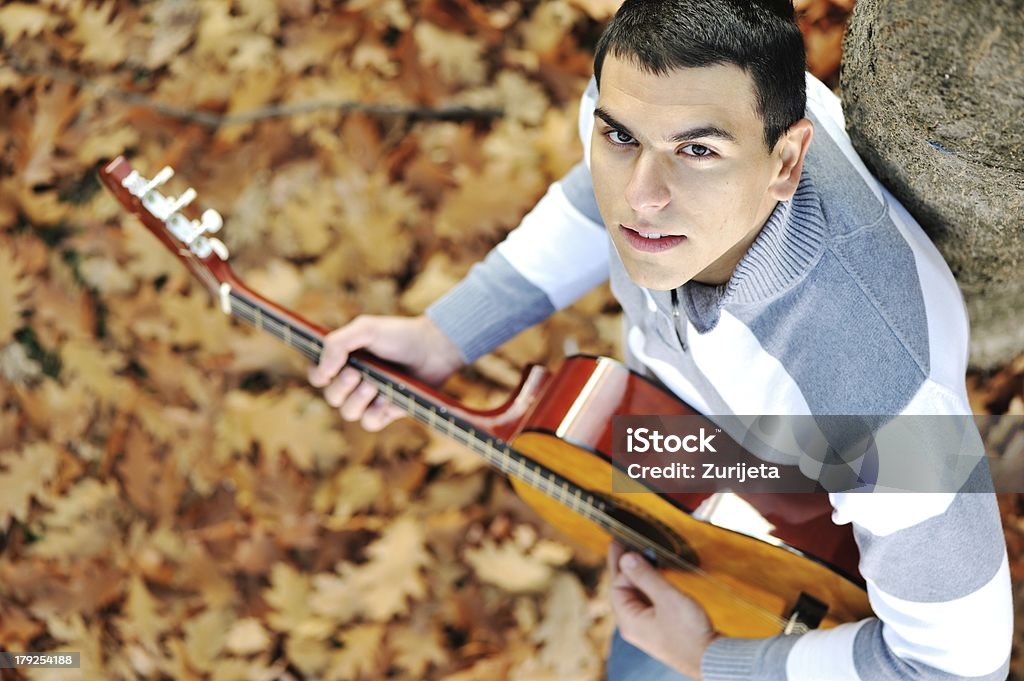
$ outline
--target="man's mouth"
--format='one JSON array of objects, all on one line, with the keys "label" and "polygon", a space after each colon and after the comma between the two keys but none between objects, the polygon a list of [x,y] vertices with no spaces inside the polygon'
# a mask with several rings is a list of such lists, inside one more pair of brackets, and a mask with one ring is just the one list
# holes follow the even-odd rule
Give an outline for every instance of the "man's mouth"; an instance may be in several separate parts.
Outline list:
[{"label": "man's mouth", "polygon": [[638,250],[645,252],[658,252],[672,248],[686,241],[686,236],[666,234],[652,229],[636,227],[629,227],[620,224],[619,227],[629,245]]}]

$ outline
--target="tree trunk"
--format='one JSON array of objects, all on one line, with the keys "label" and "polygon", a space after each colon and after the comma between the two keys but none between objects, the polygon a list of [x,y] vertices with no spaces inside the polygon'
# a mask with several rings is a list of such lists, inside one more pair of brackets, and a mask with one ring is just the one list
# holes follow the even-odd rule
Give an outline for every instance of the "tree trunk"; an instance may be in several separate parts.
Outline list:
[{"label": "tree trunk", "polygon": [[841,82],[843,103],[852,142],[868,166],[922,224],[951,266],[965,296],[972,323],[971,366],[991,369],[1024,351],[1024,50],[1024,0],[859,0],[845,38]]}]

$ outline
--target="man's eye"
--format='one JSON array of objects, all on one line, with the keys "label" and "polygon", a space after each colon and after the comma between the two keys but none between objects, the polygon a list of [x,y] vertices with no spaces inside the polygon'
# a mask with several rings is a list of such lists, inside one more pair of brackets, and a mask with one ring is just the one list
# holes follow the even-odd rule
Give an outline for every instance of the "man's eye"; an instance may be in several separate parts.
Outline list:
[{"label": "man's eye", "polygon": [[715,154],[714,152],[706,146],[698,144],[689,144],[683,147],[683,152],[687,155],[692,157],[701,158],[709,157]]},{"label": "man's eye", "polygon": [[635,142],[634,138],[628,134],[620,130],[612,130],[606,133],[606,137],[614,144],[619,145],[629,145]]}]

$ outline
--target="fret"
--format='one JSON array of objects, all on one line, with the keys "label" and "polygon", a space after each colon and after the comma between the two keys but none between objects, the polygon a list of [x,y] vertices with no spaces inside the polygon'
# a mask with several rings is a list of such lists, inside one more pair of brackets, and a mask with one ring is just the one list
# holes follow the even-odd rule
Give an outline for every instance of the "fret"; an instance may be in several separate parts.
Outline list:
[{"label": "fret", "polygon": [[285,343],[291,346],[293,343],[291,335],[291,329],[290,325],[284,324],[284,339]]},{"label": "fret", "polygon": [[262,311],[259,307],[255,307],[255,324],[258,329],[263,329],[262,315]]}]

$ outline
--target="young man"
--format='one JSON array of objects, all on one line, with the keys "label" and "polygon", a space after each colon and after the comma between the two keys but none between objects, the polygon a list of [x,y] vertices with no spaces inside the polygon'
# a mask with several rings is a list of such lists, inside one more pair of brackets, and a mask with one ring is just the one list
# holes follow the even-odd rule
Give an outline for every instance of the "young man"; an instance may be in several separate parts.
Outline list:
[{"label": "young man", "polygon": [[[804,74],[804,49],[789,3],[765,0],[627,0],[599,42],[593,83],[584,96],[579,119],[586,160],[555,185],[507,239],[423,317],[411,319],[362,317],[329,335],[320,364],[309,376],[342,415],[376,430],[397,416],[350,370],[340,370],[348,353],[360,347],[403,364],[434,384],[608,277],[626,315],[629,362],[705,414],[882,415],[881,422],[901,414],[969,414],[964,382],[968,328],[959,293],[942,259],[910,216],[861,164],[846,137],[839,103],[823,85]],[[1013,621],[1007,558],[994,496],[950,491],[930,494],[830,494],[836,524],[853,523],[875,618],[807,634],[754,640],[720,637],[696,602],[678,592],[637,555],[611,550],[612,602],[621,636],[614,640],[608,674],[613,679],[1005,679]],[[972,490],[992,490],[982,470],[967,483]]]}]

